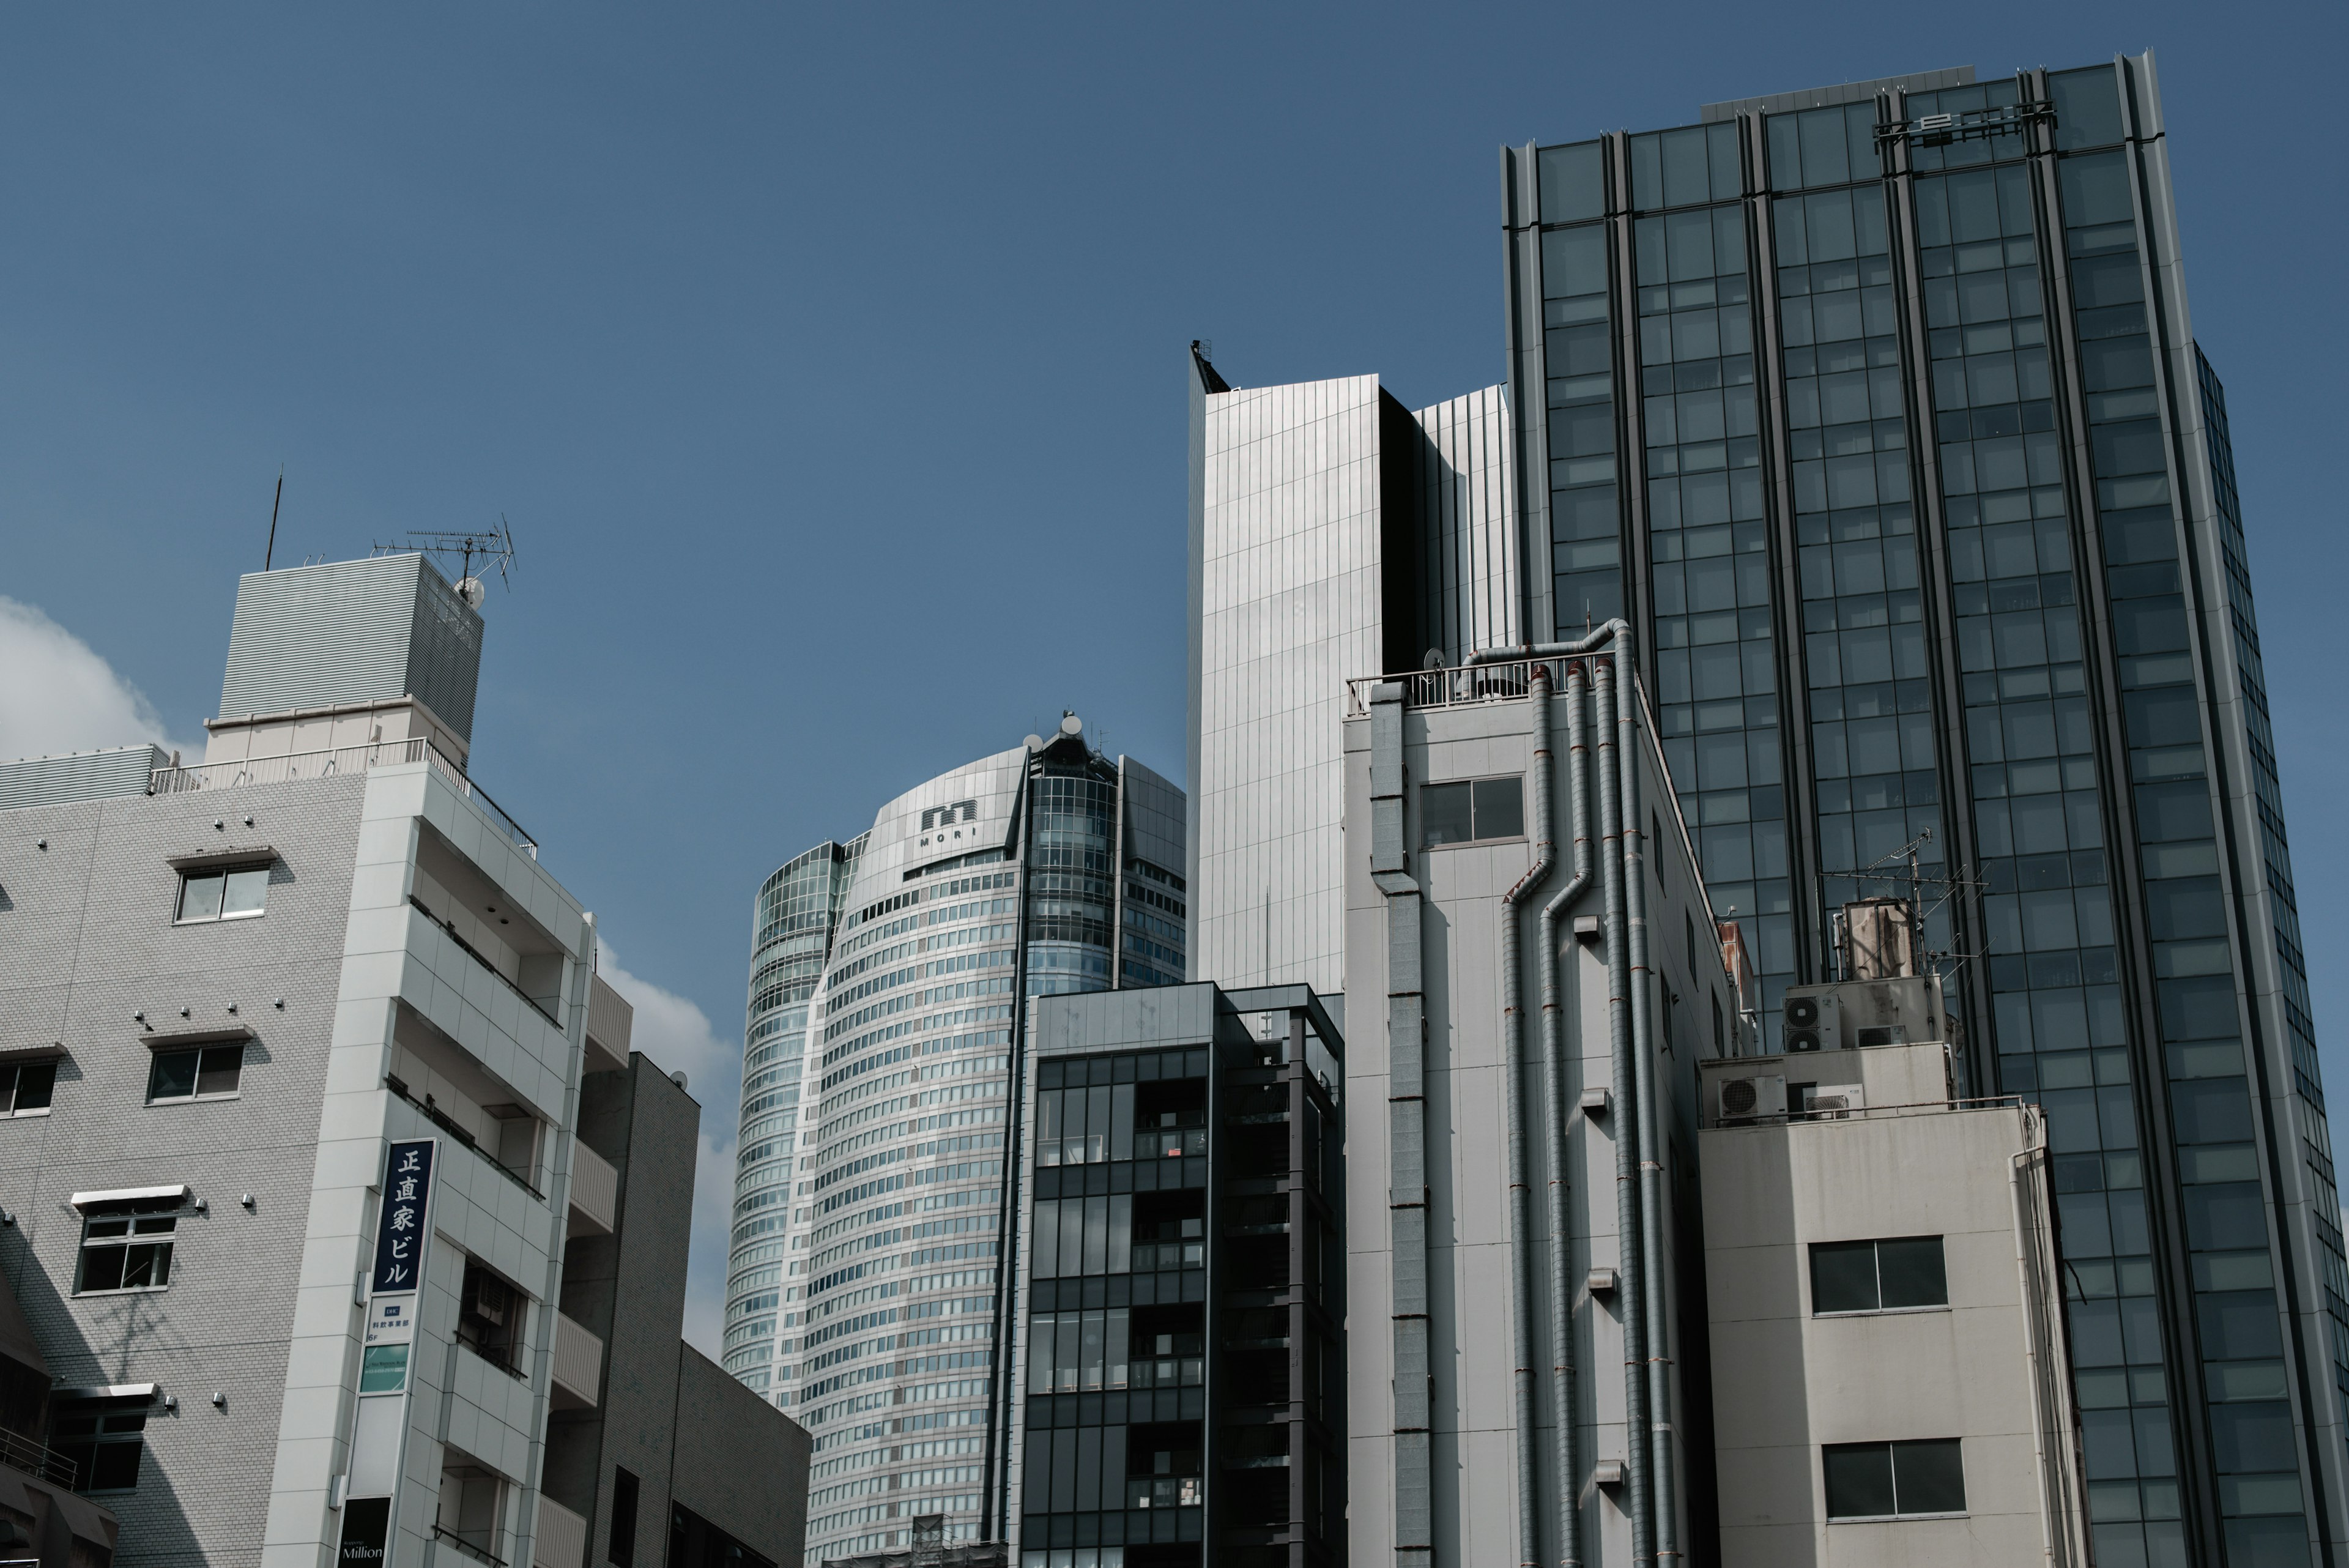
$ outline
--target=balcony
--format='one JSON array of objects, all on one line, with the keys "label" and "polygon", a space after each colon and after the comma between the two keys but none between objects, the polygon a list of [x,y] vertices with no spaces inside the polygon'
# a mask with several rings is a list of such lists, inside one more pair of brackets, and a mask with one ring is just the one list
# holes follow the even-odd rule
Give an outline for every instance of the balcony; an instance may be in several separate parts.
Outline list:
[{"label": "balcony", "polygon": [[585,1568],[587,1542],[587,1520],[542,1493],[539,1498],[533,1550],[533,1568]]},{"label": "balcony", "polygon": [[590,1409],[598,1404],[604,1346],[602,1339],[558,1311],[554,1314],[554,1336],[552,1351],[553,1405],[559,1409]]},{"label": "balcony", "polygon": [[77,1468],[72,1460],[57,1454],[38,1441],[11,1430],[0,1428],[0,1464],[41,1480],[53,1482],[71,1490],[78,1485]]},{"label": "balcony", "polygon": [[156,769],[151,773],[148,794],[161,795],[339,776],[383,766],[424,762],[481,810],[522,850],[537,858],[536,841],[471,780],[461,766],[422,736],[350,747]]},{"label": "balcony", "polygon": [[616,1230],[617,1174],[616,1168],[583,1142],[574,1139],[567,1236],[609,1235]]}]

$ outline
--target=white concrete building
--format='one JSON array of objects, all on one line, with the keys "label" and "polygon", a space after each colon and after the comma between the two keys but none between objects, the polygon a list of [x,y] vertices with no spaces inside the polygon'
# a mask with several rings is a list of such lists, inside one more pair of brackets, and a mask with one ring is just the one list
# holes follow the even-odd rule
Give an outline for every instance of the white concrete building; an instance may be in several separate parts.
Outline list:
[{"label": "white concrete building", "polygon": [[[1723,1561],[1754,1568],[1987,1567],[2028,1563],[2070,1565],[2087,1562],[2081,1452],[2072,1410],[2044,1118],[2028,1103],[1955,1099],[1949,1046],[1937,1042],[1707,1062],[1702,1068],[1707,1124],[1699,1141]],[[1828,992],[1881,989],[1889,982],[1858,981]]]}]

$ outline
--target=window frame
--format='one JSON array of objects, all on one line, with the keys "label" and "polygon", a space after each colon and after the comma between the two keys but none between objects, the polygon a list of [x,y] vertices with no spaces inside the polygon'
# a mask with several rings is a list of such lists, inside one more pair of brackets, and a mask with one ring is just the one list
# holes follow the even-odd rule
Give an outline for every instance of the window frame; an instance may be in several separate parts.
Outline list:
[{"label": "window frame", "polygon": [[[231,1040],[202,1042],[151,1051],[150,1069],[144,1104],[150,1106],[172,1106],[205,1101],[229,1100],[241,1097],[244,1053],[252,1042],[248,1037]],[[191,1056],[196,1060],[187,1094],[159,1095],[156,1089],[164,1060]],[[234,1054],[233,1087],[207,1091],[202,1087],[207,1071],[213,1070],[207,1059],[218,1054]]]},{"label": "window frame", "polygon": [[[1526,775],[1520,772],[1423,781],[1416,788],[1417,839],[1423,851],[1527,842],[1529,837],[1526,815]],[[1429,792],[1459,787],[1467,791],[1469,837],[1430,841],[1427,821]],[[1482,834],[1477,828],[1476,785],[1509,783],[1516,785],[1516,827],[1514,833]]]},{"label": "window frame", "polygon": [[[1940,1438],[1894,1439],[1820,1445],[1821,1518],[1829,1524],[1868,1523],[1971,1518],[1971,1503],[1966,1498],[1962,1438]],[[1827,1455],[1832,1452],[1855,1452],[1865,1449],[1881,1449],[1886,1455],[1888,1481],[1893,1494],[1894,1511],[1889,1513],[1837,1514],[1827,1493]],[[1907,1511],[1900,1507],[1899,1454],[1900,1450],[1944,1447],[1955,1450],[1958,1459],[1957,1477],[1961,1506],[1954,1510]]]},{"label": "window frame", "polygon": [[[175,927],[212,924],[261,918],[266,914],[267,891],[275,862],[274,857],[176,867],[175,870],[179,880],[171,923]],[[257,907],[232,911],[226,908],[230,879],[255,873],[261,876],[262,902]],[[216,881],[220,886],[220,900],[212,912],[193,915],[187,914],[189,892],[198,884]]]},{"label": "window frame", "polygon": [[[172,1287],[178,1220],[190,1211],[184,1195],[165,1199],[145,1199],[94,1205],[81,1212],[82,1232],[78,1243],[72,1295],[76,1298],[162,1293]],[[119,1252],[124,1257],[118,1279],[129,1274],[129,1251],[141,1246],[160,1250],[147,1260],[151,1279],[156,1262],[160,1262],[161,1282],[136,1284],[87,1285],[91,1254]],[[122,1229],[95,1234],[93,1227],[120,1224]],[[141,1241],[141,1237],[163,1239]]]},{"label": "window frame", "polygon": [[[1948,1312],[1952,1310],[1949,1296],[1946,1233],[1939,1234],[1816,1241],[1806,1243],[1806,1286],[1810,1316],[1815,1319],[1842,1319]],[[1929,1241],[1936,1242],[1940,1268],[1942,1298],[1940,1302],[1892,1306],[1882,1305],[1884,1296],[1881,1247],[1886,1242],[1911,1242]],[[1872,1306],[1822,1309],[1818,1303],[1818,1260],[1822,1248],[1853,1248],[1862,1245],[1869,1247],[1878,1304]]]},{"label": "window frame", "polygon": [[[57,1054],[20,1059],[0,1064],[0,1118],[47,1116],[53,1109],[57,1067],[62,1058]],[[38,1106],[26,1106],[19,1105],[25,1085],[25,1074],[29,1071],[44,1074],[47,1081],[41,1092],[43,1096]]]},{"label": "window frame", "polygon": [[[59,1399],[52,1418],[49,1446],[53,1453],[76,1461],[76,1473],[82,1480],[73,1488],[78,1495],[115,1495],[137,1490],[143,1467],[145,1425],[156,1408],[152,1395],[142,1397]],[[94,1487],[95,1450],[101,1449],[130,1449],[136,1452],[128,1483]],[[64,1432],[59,1428],[86,1416],[95,1428],[87,1437]],[[109,1431],[109,1424],[135,1417],[137,1426]],[[91,1460],[85,1466],[78,1459],[78,1449],[93,1449]]]}]

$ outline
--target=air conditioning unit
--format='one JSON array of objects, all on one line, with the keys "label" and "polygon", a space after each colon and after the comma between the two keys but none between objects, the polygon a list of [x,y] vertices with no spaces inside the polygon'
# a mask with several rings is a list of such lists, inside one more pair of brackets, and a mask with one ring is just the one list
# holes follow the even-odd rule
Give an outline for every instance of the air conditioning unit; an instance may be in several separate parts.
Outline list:
[{"label": "air conditioning unit", "polygon": [[1837,988],[1845,1044],[1858,1048],[1944,1041],[1947,1037],[1939,977],[1908,976],[1846,982]]},{"label": "air conditioning unit", "polygon": [[1858,1084],[1819,1085],[1809,1093],[1806,1108],[1813,1119],[1841,1119],[1865,1107],[1864,1086]]},{"label": "air conditioning unit", "polygon": [[1783,1032],[1782,1049],[1789,1054],[1845,1049],[1847,1044],[1843,1035],[1842,999],[1839,987],[1791,987],[1785,995],[1782,1010]]},{"label": "air conditioning unit", "polygon": [[1940,1041],[1948,1038],[1939,977],[1910,976],[1844,981],[1837,984],[1788,988],[1782,1004],[1783,1050],[1789,1053],[1863,1048]]},{"label": "air conditioning unit", "polygon": [[1715,1125],[1729,1125],[1768,1118],[1784,1118],[1787,1110],[1786,1078],[1783,1075],[1714,1078],[1715,1093]]}]

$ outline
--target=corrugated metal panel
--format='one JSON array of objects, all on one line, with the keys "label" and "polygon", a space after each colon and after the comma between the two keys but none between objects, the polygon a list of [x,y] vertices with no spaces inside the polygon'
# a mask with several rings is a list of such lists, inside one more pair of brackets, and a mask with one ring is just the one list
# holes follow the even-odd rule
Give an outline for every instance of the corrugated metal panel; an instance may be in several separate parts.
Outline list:
[{"label": "corrugated metal panel", "polygon": [[419,574],[409,651],[409,691],[470,742],[479,670],[483,623],[479,614],[458,596],[428,564]]},{"label": "corrugated metal panel", "polygon": [[469,741],[481,635],[481,617],[457,597],[424,557],[411,553],[245,575],[240,581],[220,711],[225,717],[416,696]]},{"label": "corrugated metal panel", "polygon": [[169,765],[170,756],[159,747],[150,744],[0,763],[0,811],[91,799],[146,794],[153,770]]}]

